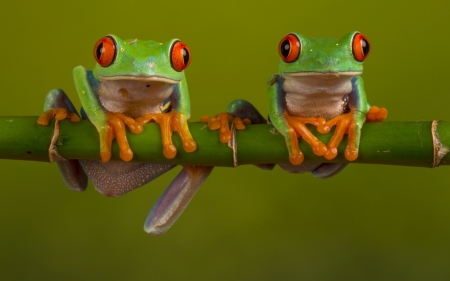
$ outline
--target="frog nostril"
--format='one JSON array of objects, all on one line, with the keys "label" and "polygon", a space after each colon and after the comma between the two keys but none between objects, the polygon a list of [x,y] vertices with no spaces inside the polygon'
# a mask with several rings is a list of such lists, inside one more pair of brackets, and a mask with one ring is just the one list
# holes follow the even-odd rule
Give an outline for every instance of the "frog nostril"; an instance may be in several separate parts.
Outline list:
[{"label": "frog nostril", "polygon": [[150,87],[150,84],[147,84],[146,86],[147,88]]}]

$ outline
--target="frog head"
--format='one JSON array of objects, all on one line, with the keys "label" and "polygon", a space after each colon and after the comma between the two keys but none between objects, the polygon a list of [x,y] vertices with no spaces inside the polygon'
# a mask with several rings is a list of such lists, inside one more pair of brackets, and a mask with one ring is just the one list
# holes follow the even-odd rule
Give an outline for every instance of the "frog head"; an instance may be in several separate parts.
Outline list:
[{"label": "frog head", "polygon": [[177,84],[184,76],[183,70],[189,65],[191,58],[191,54],[187,45],[177,39],[173,39],[165,43],[161,43],[148,40],[122,40],[118,37],[114,35],[109,35],[102,38],[95,44],[93,52],[95,58],[97,62],[93,70],[94,76],[98,81],[107,80],[140,80],[164,82],[171,84]]},{"label": "frog head", "polygon": [[354,31],[349,33],[339,40],[331,38],[307,38],[297,33],[290,33],[283,37],[279,44],[278,48],[281,59],[279,66],[279,73],[283,75],[303,76],[306,75],[346,75],[353,76],[361,74],[363,70],[363,62],[368,55],[370,50],[369,40],[359,32]]}]

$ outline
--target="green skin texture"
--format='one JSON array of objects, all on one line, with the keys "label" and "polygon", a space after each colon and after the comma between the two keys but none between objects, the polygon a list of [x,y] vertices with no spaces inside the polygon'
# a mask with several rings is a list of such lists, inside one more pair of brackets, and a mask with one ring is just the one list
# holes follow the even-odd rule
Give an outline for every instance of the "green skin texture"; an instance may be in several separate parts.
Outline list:
[{"label": "green skin texture", "polygon": [[[357,72],[362,73],[363,69],[363,63],[355,60],[352,50],[352,39],[357,32],[351,32],[339,40],[328,38],[313,38],[309,39],[297,33],[293,33],[301,40],[301,52],[298,59],[291,63],[287,63],[280,59],[279,74],[272,75],[268,80],[269,115],[272,123],[282,135],[284,135],[289,152],[291,155],[291,138],[288,132],[288,125],[283,115],[286,110],[283,88],[284,77],[290,74],[299,73],[309,73],[318,75],[351,72]],[[356,75],[352,77],[352,91],[349,95],[349,107],[355,107],[356,109],[354,117],[356,121],[356,147],[359,147],[360,132],[370,106],[367,101],[366,95],[362,78]],[[276,83],[269,83],[274,80]],[[320,116],[309,116],[312,117],[322,117]]]},{"label": "green skin texture", "polygon": [[116,42],[116,47],[117,55],[111,66],[103,67],[97,63],[92,72],[81,66],[75,67],[73,71],[74,83],[83,108],[89,119],[94,125],[99,133],[101,146],[105,145],[105,141],[107,134],[107,127],[105,111],[99,100],[97,88],[98,89],[101,83],[101,77],[112,78],[116,76],[139,77],[158,77],[178,81],[173,85],[174,89],[171,96],[172,104],[172,110],[190,117],[190,102],[186,79],[183,71],[179,72],[172,68],[170,60],[170,50],[173,43],[176,39],[163,43],[153,41],[133,40],[123,40],[114,35],[110,35]]}]

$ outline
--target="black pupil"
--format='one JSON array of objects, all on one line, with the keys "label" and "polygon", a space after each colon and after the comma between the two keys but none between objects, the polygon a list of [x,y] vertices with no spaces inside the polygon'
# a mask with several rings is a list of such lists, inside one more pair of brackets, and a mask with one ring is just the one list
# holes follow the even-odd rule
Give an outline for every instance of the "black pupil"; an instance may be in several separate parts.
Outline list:
[{"label": "black pupil", "polygon": [[368,41],[364,39],[362,39],[361,42],[361,44],[364,56],[367,56],[370,50],[370,47]]},{"label": "black pupil", "polygon": [[189,61],[190,58],[189,53],[186,48],[183,48],[182,50],[184,65],[187,65]]},{"label": "black pupil", "polygon": [[282,43],[280,47],[281,54],[282,54],[284,58],[287,58],[289,54],[290,50],[290,41],[287,39],[285,39]]},{"label": "black pupil", "polygon": [[103,52],[103,42],[99,44],[96,50],[97,61],[98,60],[99,60],[101,56],[101,55]]}]

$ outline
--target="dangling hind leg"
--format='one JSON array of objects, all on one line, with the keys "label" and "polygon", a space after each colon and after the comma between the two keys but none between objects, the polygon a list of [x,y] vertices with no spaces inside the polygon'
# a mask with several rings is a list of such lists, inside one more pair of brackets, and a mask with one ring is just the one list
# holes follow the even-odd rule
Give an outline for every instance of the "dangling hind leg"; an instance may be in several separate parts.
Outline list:
[{"label": "dangling hind leg", "polygon": [[[47,94],[44,106],[44,113],[39,118],[37,122],[42,125],[48,125],[49,121],[54,117],[56,120],[69,119],[73,122],[79,122],[80,118],[74,106],[66,94],[60,89],[53,89]],[[87,186],[87,176],[83,170],[78,160],[68,160],[66,161],[57,161],[57,165],[65,183],[70,189],[77,191],[84,191]]]}]

